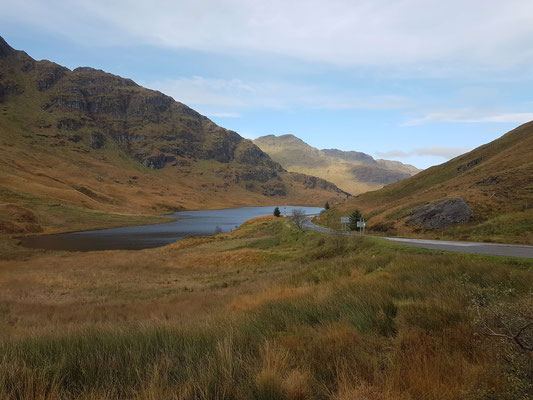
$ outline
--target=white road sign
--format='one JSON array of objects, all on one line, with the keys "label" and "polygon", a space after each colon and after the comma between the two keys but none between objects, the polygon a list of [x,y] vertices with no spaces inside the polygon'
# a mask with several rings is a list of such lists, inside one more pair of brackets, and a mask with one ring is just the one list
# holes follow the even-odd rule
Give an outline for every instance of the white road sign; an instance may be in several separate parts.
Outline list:
[{"label": "white road sign", "polygon": [[348,217],[341,217],[341,223],[350,223],[350,218]]},{"label": "white road sign", "polygon": [[360,228],[365,228],[365,222],[363,221],[358,221],[357,223],[357,227]]}]

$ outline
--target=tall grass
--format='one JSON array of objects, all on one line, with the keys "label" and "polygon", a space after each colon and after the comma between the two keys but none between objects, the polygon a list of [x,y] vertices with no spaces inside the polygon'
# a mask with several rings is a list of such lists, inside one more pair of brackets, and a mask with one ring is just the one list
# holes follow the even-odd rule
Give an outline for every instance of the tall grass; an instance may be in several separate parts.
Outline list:
[{"label": "tall grass", "polygon": [[[279,222],[267,222],[266,231],[253,225],[202,246],[204,252],[223,253],[259,246],[271,255],[261,266],[263,278],[270,274],[274,277],[269,285],[256,287],[234,297],[224,313],[197,321],[124,324],[120,322],[64,333],[60,324],[51,326],[47,332],[0,340],[0,398],[29,399],[312,399],[529,399],[533,394],[533,360],[510,343],[485,336],[478,318],[496,306],[511,322],[517,309],[527,308],[533,282],[531,262],[485,257],[406,252],[399,247],[383,247],[379,242],[325,237],[317,234],[296,232]],[[234,288],[203,289],[206,296]],[[242,266],[232,273],[243,275]]]}]

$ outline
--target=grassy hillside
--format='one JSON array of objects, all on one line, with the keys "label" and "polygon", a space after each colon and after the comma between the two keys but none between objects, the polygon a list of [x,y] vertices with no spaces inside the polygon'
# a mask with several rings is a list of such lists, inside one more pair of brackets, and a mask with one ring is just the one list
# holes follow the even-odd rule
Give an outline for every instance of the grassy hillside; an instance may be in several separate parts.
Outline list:
[{"label": "grassy hillside", "polygon": [[380,188],[389,183],[404,179],[419,172],[418,168],[395,161],[383,160],[375,160],[370,156],[364,153],[352,151],[343,151],[335,149],[327,149],[319,150],[309,145],[293,135],[285,135],[279,136],[269,135],[255,139],[254,143],[270,156],[273,160],[279,163],[287,170],[317,176],[332,182],[344,190],[352,194],[357,194]]},{"label": "grassy hillside", "polygon": [[[333,226],[340,215],[347,215],[354,209],[359,209],[370,219],[368,225],[371,230],[388,234],[415,235],[461,239],[503,241],[533,244],[533,121],[513,130],[496,140],[443,164],[428,169],[407,180],[389,185],[380,190],[363,194],[341,205],[324,216],[323,221]],[[406,224],[413,210],[427,203],[443,199],[460,197],[465,199],[475,214],[469,221],[459,225],[436,231],[424,230],[419,226]]]},{"label": "grassy hillside", "polygon": [[[375,240],[298,231],[282,218],[265,217],[246,224],[234,232],[207,238],[186,239],[162,248],[138,251],[115,251],[80,253],[45,252],[14,247],[9,241],[0,241],[5,256],[0,262],[1,327],[0,344],[0,397],[22,399],[225,399],[440,400],[473,399],[527,400],[533,396],[532,358],[511,340],[488,336],[489,328],[498,333],[515,332],[524,324],[523,316],[533,311],[530,294],[533,283],[533,263],[528,260],[440,253],[404,247]],[[529,330],[520,339],[533,340]]]},{"label": "grassy hillside", "polygon": [[78,218],[78,225],[92,227],[96,221],[86,217],[88,210],[108,214],[111,221],[125,214],[154,214],[177,209],[215,208],[245,205],[267,205],[283,202],[287,204],[315,205],[343,200],[347,196],[334,185],[321,179],[287,172],[250,141],[217,125],[195,111],[163,94],[140,87],[134,81],[89,68],[78,68],[73,71],[48,61],[36,61],[23,52],[14,50],[0,37],[0,231],[16,233],[72,229],[64,225]]}]

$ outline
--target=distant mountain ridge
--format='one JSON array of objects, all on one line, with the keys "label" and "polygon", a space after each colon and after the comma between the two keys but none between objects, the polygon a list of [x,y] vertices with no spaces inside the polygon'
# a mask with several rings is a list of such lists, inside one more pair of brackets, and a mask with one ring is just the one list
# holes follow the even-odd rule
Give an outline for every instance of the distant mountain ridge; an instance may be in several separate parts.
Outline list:
[{"label": "distant mountain ridge", "polygon": [[82,67],[72,70],[46,60],[36,61],[24,52],[12,49],[0,36],[0,189],[0,203],[28,206],[34,204],[60,205],[44,208],[40,220],[45,227],[49,217],[64,206],[118,213],[154,213],[183,208],[215,208],[248,205],[288,204],[319,205],[328,200],[335,203],[349,196],[333,184],[317,177],[288,172],[250,141],[232,131],[224,129],[192,109],[159,92],[143,88],[131,80],[88,67]]},{"label": "distant mountain ridge", "polygon": [[376,160],[370,155],[355,151],[344,151],[336,149],[324,149],[320,150],[309,145],[299,138],[293,135],[288,134],[279,136],[267,135],[255,139],[254,143],[271,157],[274,161],[278,162],[289,171],[311,174],[333,182],[342,189],[352,194],[357,194],[378,189],[389,183],[393,183],[411,176],[421,171],[413,166],[404,164],[397,161],[381,160]]}]

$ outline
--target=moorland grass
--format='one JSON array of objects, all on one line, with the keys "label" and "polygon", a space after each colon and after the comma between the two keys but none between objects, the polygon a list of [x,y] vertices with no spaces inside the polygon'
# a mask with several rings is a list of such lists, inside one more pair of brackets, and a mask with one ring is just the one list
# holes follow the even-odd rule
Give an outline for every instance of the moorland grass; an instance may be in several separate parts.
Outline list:
[{"label": "moorland grass", "polygon": [[[285,220],[266,218],[244,226],[234,232],[204,239],[189,239],[164,248],[135,252],[112,252],[88,254],[28,254],[25,264],[14,260],[0,269],[2,287],[30,276],[43,279],[43,287],[32,287],[34,293],[22,295],[24,287],[3,291],[0,319],[7,333],[0,341],[0,398],[33,399],[331,399],[529,399],[533,394],[533,359],[512,342],[486,335],[487,326],[496,331],[515,330],[521,323],[520,314],[532,311],[533,262],[526,260],[420,251],[374,239],[325,235],[295,230]],[[96,275],[105,274],[107,283],[130,290],[110,293],[86,290],[101,283],[82,273],[97,255],[107,254],[103,265],[91,267]],[[50,307],[48,315],[27,305],[38,301]],[[64,304],[55,291],[62,291],[69,287],[71,299]],[[166,287],[189,288],[178,293],[160,291],[163,280]],[[77,305],[83,312],[68,310]],[[143,295],[131,297],[132,290]]]}]

